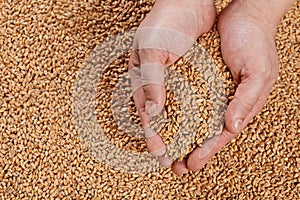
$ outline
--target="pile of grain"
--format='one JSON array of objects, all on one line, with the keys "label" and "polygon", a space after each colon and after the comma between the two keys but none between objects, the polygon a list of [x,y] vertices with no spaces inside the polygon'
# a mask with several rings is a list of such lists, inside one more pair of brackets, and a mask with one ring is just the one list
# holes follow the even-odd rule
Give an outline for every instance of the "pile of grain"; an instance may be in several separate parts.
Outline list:
[{"label": "pile of grain", "polygon": [[[300,122],[298,77],[300,72],[299,64],[300,38],[300,5],[299,0],[285,16],[279,25],[276,41],[280,62],[280,76],[269,98],[268,103],[243,132],[240,136],[228,145],[209,162],[201,171],[177,177],[168,169],[158,168],[157,172],[137,173],[122,172],[106,165],[90,152],[79,132],[74,120],[73,93],[76,88],[76,77],[82,64],[96,46],[103,43],[107,37],[137,27],[155,1],[73,1],[62,0],[50,1],[24,1],[1,2],[0,21],[0,143],[0,197],[4,199],[19,199],[23,198],[36,199],[89,199],[93,198],[104,199],[222,199],[228,197],[232,199],[269,199],[275,197],[289,199],[298,199],[300,191],[299,128]],[[110,121],[103,122],[105,110],[110,107],[109,102],[99,100],[96,117],[100,126],[105,127],[111,126],[106,135],[118,147],[138,152],[145,150],[145,144],[141,138],[129,136],[118,130],[116,122]],[[216,65],[222,75],[226,88],[226,95],[230,101],[234,92],[234,88],[229,71],[221,60],[219,36],[215,28],[198,40],[214,59]],[[203,96],[208,95],[202,77],[196,75],[192,68],[184,67],[185,63],[178,63],[174,68],[182,73],[196,89],[198,95]],[[178,128],[172,117],[181,117],[176,115],[168,115],[168,105],[170,108],[169,113],[181,106],[171,92],[166,109],[166,119],[171,119],[169,125],[162,128],[165,140],[170,143],[172,139],[172,129]],[[118,70],[126,69],[128,54],[111,64]],[[96,94],[110,99],[109,90],[99,81]],[[218,13],[230,2],[216,0]],[[200,144],[207,130],[199,131],[195,143]],[[209,101],[200,102],[199,107],[210,105]],[[108,76],[114,74],[114,70],[106,70]],[[130,113],[136,113],[132,104]],[[139,121],[131,114],[133,121]]]}]

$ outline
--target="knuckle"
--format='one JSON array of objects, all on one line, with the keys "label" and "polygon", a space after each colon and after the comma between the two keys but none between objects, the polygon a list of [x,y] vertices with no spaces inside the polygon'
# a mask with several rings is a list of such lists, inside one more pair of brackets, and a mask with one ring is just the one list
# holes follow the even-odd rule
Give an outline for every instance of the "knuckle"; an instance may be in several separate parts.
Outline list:
[{"label": "knuckle", "polygon": [[163,51],[158,49],[142,49],[141,48],[140,53],[141,64],[150,63],[164,64],[166,61],[168,57],[168,56],[166,52],[167,51]]},{"label": "knuckle", "polygon": [[137,50],[133,50],[131,53],[128,65],[129,65],[129,69],[131,69],[131,68],[139,66],[140,62],[140,61],[139,57],[138,52]]}]

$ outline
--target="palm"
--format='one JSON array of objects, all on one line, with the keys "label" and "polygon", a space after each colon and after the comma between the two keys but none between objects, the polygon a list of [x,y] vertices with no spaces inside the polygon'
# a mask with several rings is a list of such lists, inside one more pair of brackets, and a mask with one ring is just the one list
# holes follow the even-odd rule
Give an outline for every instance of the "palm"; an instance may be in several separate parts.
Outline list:
[{"label": "palm", "polygon": [[179,173],[185,172],[189,169],[195,171],[201,169],[210,158],[231,140],[239,134],[240,132],[262,108],[266,102],[267,98],[278,75],[278,61],[273,35],[270,31],[266,29],[260,21],[248,16],[243,17],[241,14],[231,13],[227,15],[226,10],[220,15],[218,27],[221,39],[221,49],[223,58],[226,64],[229,68],[235,81],[238,85],[234,98],[230,103],[227,109],[225,119],[225,127],[222,134],[206,140],[201,148],[197,148],[190,154],[185,167],[183,163],[176,163],[172,168]]},{"label": "palm", "polygon": [[[221,39],[221,47],[223,59],[229,68],[234,79],[239,86],[234,99],[229,106],[226,115],[226,126],[228,130],[234,133],[240,132],[231,126],[234,123],[232,119],[241,118],[243,121],[243,127],[247,125],[252,118],[261,110],[265,103],[274,83],[275,83],[278,73],[278,59],[273,36],[263,25],[254,19],[244,19],[227,16],[226,20],[220,21],[219,28]],[[254,95],[259,92],[260,96]],[[250,82],[251,87],[248,86]],[[245,115],[242,113],[248,113]]]}]

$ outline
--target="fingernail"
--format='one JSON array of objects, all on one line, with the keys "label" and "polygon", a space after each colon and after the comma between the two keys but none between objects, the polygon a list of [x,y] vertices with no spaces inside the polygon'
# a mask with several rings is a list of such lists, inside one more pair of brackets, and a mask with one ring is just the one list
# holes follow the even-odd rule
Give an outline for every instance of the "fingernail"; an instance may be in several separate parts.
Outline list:
[{"label": "fingernail", "polygon": [[218,130],[220,131],[215,131],[217,132],[213,135],[220,135],[222,132],[222,130]]},{"label": "fingernail", "polygon": [[159,105],[155,103],[152,101],[146,101],[145,106],[146,113],[150,116],[153,117],[159,114],[160,110],[159,109]]},{"label": "fingernail", "polygon": [[233,125],[236,130],[241,130],[242,129],[242,125],[243,121],[240,119],[239,119],[235,121]]},{"label": "fingernail", "polygon": [[203,150],[205,149],[202,149],[199,154],[198,157],[200,159],[202,159],[207,156],[208,152],[206,151]]},{"label": "fingernail", "polygon": [[155,151],[150,152],[150,154],[152,154],[154,156],[161,156],[165,154],[166,152],[166,148],[164,147]]},{"label": "fingernail", "polygon": [[172,165],[173,161],[172,159],[167,156],[158,156],[158,158],[157,158],[159,162],[162,167],[170,167]]},{"label": "fingernail", "polygon": [[157,132],[153,130],[149,125],[148,127],[144,127],[145,137],[147,139],[152,137],[158,134],[157,133]]}]

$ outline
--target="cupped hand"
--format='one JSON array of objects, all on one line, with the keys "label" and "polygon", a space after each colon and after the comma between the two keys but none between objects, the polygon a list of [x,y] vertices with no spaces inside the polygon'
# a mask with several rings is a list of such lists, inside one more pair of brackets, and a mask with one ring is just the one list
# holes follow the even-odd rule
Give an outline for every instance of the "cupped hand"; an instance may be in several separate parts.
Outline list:
[{"label": "cupped hand", "polygon": [[166,147],[161,138],[150,126],[151,117],[155,116],[161,112],[165,102],[166,94],[164,83],[164,68],[172,64],[189,50],[198,37],[209,30],[213,25],[215,18],[215,10],[214,1],[210,0],[182,0],[178,1],[170,0],[157,0],[151,11],[142,22],[137,31],[134,39],[132,52],[129,63],[129,73],[130,73],[134,99],[145,133],[147,147],[150,153],[156,156],[162,165],[169,166],[173,162],[162,156],[166,152]]},{"label": "cupped hand", "polygon": [[220,33],[221,41],[221,48],[223,59],[230,70],[237,87],[233,100],[230,102],[226,112],[225,121],[225,125],[222,134],[213,137],[204,141],[203,146],[195,149],[189,156],[187,161],[173,163],[173,171],[177,174],[182,174],[190,170],[195,171],[200,169],[207,163],[209,159],[231,140],[238,135],[241,131],[251,120],[262,109],[266,102],[269,94],[278,76],[278,58],[274,38],[276,28],[272,29],[256,16],[248,15],[236,5],[232,4],[222,12],[218,22],[218,29]]}]

